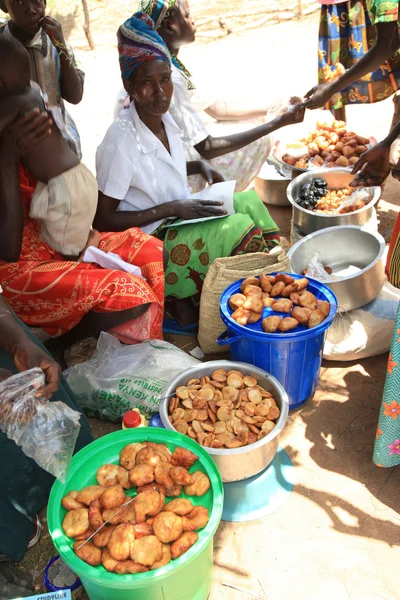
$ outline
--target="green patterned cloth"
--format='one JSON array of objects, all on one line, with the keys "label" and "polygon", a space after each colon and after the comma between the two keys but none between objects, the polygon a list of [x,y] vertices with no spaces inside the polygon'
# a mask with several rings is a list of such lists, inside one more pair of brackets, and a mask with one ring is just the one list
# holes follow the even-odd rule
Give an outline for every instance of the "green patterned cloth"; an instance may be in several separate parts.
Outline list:
[{"label": "green patterned cloth", "polygon": [[369,12],[371,20],[373,24],[397,21],[399,20],[399,4],[398,0],[366,0],[367,8]]},{"label": "green patterned cloth", "polygon": [[400,302],[399,304],[395,324],[389,357],[385,384],[377,429],[373,460],[377,466],[386,467],[392,467],[400,464]]},{"label": "green patterned cloth", "polygon": [[188,298],[197,296],[201,291],[204,279],[210,265],[216,258],[256,252],[268,252],[271,248],[279,243],[279,229],[261,200],[254,191],[235,193],[234,200],[235,214],[227,217],[174,227],[162,226],[152,234],[163,239],[165,247],[169,254],[169,262],[165,274],[165,297]]}]

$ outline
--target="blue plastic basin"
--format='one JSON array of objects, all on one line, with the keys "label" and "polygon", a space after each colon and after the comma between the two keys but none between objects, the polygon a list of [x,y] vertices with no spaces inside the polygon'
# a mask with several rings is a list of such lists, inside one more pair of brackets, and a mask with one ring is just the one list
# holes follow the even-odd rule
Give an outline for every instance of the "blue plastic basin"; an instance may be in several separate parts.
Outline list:
[{"label": "blue plastic basin", "polygon": [[[335,295],[327,286],[312,279],[308,278],[310,282],[307,289],[311,292],[320,300],[326,300],[332,305],[329,315],[319,326],[309,329],[300,324],[293,332],[269,334],[262,331],[261,320],[254,324],[243,326],[238,324],[231,316],[233,311],[229,307],[228,302],[231,295],[240,292],[241,280],[229,286],[222,295],[220,301],[220,314],[228,330],[216,340],[220,346],[229,345],[232,360],[245,362],[261,368],[275,376],[285,389],[289,397],[289,409],[297,408],[313,395],[318,383],[325,335],[335,316],[337,309],[337,300]],[[275,312],[270,308],[264,308],[262,318],[275,314],[285,317],[290,315]],[[289,274],[296,279],[301,279],[301,275]]]}]

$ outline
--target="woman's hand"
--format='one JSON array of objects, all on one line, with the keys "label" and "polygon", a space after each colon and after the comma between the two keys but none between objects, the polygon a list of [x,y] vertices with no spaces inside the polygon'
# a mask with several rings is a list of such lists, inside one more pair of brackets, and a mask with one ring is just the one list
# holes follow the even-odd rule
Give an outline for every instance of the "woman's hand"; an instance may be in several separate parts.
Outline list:
[{"label": "woman's hand", "polygon": [[204,161],[200,161],[199,175],[201,175],[208,185],[210,185],[221,182],[225,181],[223,176],[217,171],[210,166],[210,164]]},{"label": "woman's hand", "polygon": [[391,168],[389,160],[390,151],[390,147],[383,142],[380,142],[364,153],[353,167],[352,174],[357,174],[350,185],[354,187],[381,185],[390,173]]},{"label": "woman's hand", "polygon": [[309,90],[305,96],[307,99],[304,104],[307,109],[315,109],[323,107],[331,98],[335,93],[336,93],[330,82],[325,84],[315,86],[310,90]]},{"label": "woman's hand", "polygon": [[45,387],[40,389],[40,394],[50,398],[58,389],[60,385],[61,369],[59,365],[44,351],[38,346],[32,342],[29,341],[29,343],[25,343],[17,348],[14,354],[14,362],[18,370],[21,372],[37,367],[41,368],[45,375],[46,384]]},{"label": "woman's hand", "polygon": [[17,142],[18,154],[22,157],[29,153],[40,142],[51,134],[51,129],[53,122],[46,111],[40,112],[39,108],[34,108],[17,118],[11,126],[13,134]]},{"label": "woman's hand", "polygon": [[295,124],[300,123],[304,120],[305,111],[305,107],[304,103],[300,103],[294,105],[289,109],[284,112],[284,113],[277,117],[280,123],[280,127],[282,127]]},{"label": "woman's hand", "polygon": [[227,211],[221,207],[223,206],[223,202],[191,199],[193,200],[181,200],[170,202],[171,214],[174,216],[186,220],[227,215]]}]

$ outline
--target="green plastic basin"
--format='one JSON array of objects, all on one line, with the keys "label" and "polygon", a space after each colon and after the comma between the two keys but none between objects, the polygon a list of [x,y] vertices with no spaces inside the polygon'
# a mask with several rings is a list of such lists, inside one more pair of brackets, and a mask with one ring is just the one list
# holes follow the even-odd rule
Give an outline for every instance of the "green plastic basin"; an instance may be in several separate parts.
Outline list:
[{"label": "green plastic basin", "polygon": [[[48,527],[54,544],[61,557],[80,578],[91,600],[206,600],[211,589],[213,554],[213,538],[221,518],[223,503],[223,487],[221,478],[215,464],[206,451],[191,439],[176,432],[154,428],[142,428],[134,430],[126,430],[113,433],[99,439],[77,453],[72,459],[66,483],[55,482],[51,491],[48,506]],[[120,451],[128,443],[147,441],[158,443],[165,443],[172,452],[178,446],[186,447],[200,457],[189,471],[201,470],[207,474],[211,482],[210,490],[202,497],[189,497],[194,505],[202,505],[208,507],[210,519],[206,527],[198,532],[199,540],[186,554],[157,570],[135,575],[119,575],[107,572],[102,566],[93,567],[80,560],[72,550],[73,542],[63,533],[62,524],[66,511],[61,504],[62,497],[72,490],[79,490],[86,486],[96,484],[96,471],[102,465],[108,463],[118,463]],[[128,490],[127,494],[135,494]]]}]

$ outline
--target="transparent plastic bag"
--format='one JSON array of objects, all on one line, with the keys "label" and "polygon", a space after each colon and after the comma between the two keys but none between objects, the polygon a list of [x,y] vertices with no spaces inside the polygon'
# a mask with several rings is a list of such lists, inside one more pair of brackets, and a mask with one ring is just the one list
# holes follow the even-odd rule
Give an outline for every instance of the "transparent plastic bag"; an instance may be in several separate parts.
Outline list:
[{"label": "transparent plastic bag", "polygon": [[318,254],[314,255],[309,264],[307,269],[306,276],[308,276],[321,282],[327,282],[334,281],[336,278],[328,273],[325,269],[324,265],[322,263],[319,259]]},{"label": "transparent plastic bag", "polygon": [[338,213],[343,214],[357,210],[362,208],[368,204],[372,200],[373,194],[370,188],[357,188],[353,193],[344,200],[337,210]]},{"label": "transparent plastic bag", "polygon": [[25,455],[33,459],[43,469],[65,482],[67,472],[80,428],[80,413],[71,409],[61,401],[50,402],[44,397],[40,395],[40,390],[45,384],[45,377],[43,371],[37,367],[19,374],[14,375],[0,383],[0,430],[10,439],[20,446]]}]

